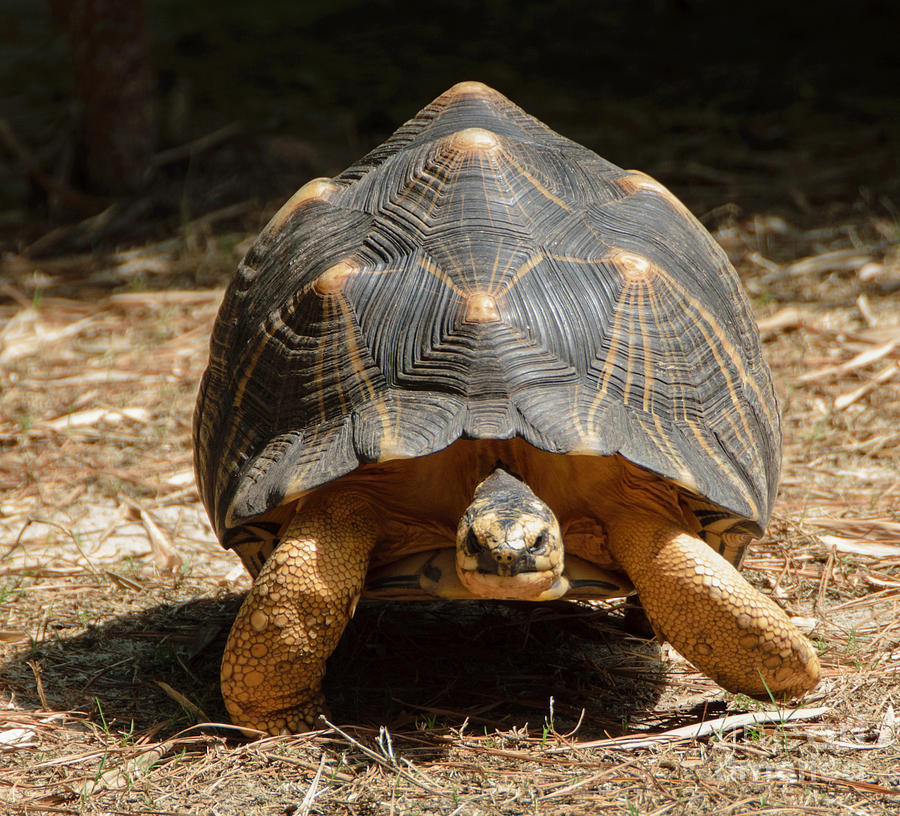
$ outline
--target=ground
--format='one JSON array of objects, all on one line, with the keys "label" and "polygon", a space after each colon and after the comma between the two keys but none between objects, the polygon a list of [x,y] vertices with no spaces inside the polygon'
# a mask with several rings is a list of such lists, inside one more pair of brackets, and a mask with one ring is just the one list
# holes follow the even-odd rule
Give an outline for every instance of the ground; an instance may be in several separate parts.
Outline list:
[{"label": "ground", "polygon": [[[824,681],[802,704],[807,719],[790,722],[791,711],[725,694],[667,649],[624,635],[620,606],[480,604],[363,607],[331,664],[329,692],[337,728],[295,738],[248,740],[225,727],[215,678],[224,638],[247,581],[237,561],[216,544],[194,489],[189,432],[191,411],[222,286],[197,288],[196,277],[226,279],[247,246],[248,233],[217,235],[202,227],[165,242],[103,253],[38,260],[7,254],[0,335],[0,473],[2,477],[0,583],[2,625],[0,801],[19,813],[422,813],[711,812],[885,812],[900,804],[900,779],[893,705],[900,690],[900,469],[900,342],[898,224],[883,212],[853,206],[819,226],[800,229],[778,215],[719,210],[705,221],[736,264],[753,301],[781,400],[786,440],[781,492],[767,538],[753,545],[744,565],[748,576],[804,622],[822,655]],[[746,711],[776,712],[769,724],[724,726],[697,740],[672,729]]]},{"label": "ground", "polygon": [[[149,207],[121,206],[122,230],[104,233],[104,222],[58,223],[5,209],[0,234],[0,812],[15,814],[435,814],[890,813],[900,809],[900,736],[894,713],[900,694],[900,195],[897,185],[898,123],[884,97],[846,96],[842,115],[825,115],[810,94],[779,110],[735,113],[734,96],[691,105],[673,83],[668,108],[644,99],[571,103],[561,96],[540,113],[566,134],[600,148],[613,161],[651,171],[685,200],[730,255],[750,295],[784,415],[785,449],[780,493],[767,536],[750,547],[744,573],[799,620],[820,651],[824,680],[795,706],[781,707],[725,693],[666,647],[624,633],[622,604],[363,604],[330,664],[327,689],[333,716],[320,732],[296,737],[250,739],[228,727],[216,677],[224,640],[248,581],[238,561],[217,545],[194,487],[189,423],[211,327],[224,286],[258,230],[287,194],[269,181],[338,171],[417,109],[370,99],[375,123],[329,116],[318,158],[305,140],[239,142],[232,128],[159,162],[191,160],[178,215],[135,230],[172,198],[165,193]],[[246,189],[217,175],[255,144],[266,160],[249,198],[222,192]],[[339,96],[322,91],[300,107],[312,128],[316,112]],[[209,193],[206,210],[196,207],[195,189]],[[499,81],[488,72],[456,78]],[[336,149],[344,125],[353,134]]]}]

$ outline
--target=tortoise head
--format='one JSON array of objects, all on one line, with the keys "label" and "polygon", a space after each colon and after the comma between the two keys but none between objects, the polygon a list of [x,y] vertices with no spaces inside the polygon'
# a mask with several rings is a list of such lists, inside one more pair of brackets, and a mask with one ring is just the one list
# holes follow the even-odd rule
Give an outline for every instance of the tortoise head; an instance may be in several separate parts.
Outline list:
[{"label": "tortoise head", "polygon": [[473,500],[464,513],[457,529],[456,566],[460,581],[473,594],[488,598],[533,600],[551,597],[556,593],[549,592],[563,580],[564,550],[559,524],[552,510],[520,479],[498,465],[491,474],[476,486]]}]

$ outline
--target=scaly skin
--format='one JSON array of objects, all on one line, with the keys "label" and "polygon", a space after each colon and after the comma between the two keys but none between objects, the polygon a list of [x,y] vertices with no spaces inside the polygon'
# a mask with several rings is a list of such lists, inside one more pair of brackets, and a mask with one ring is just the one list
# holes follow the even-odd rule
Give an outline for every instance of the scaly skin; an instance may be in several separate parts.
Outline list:
[{"label": "scaly skin", "polygon": [[772,694],[780,698],[797,697],[815,687],[820,677],[819,661],[811,644],[774,602],[751,586],[736,569],[704,542],[658,517],[625,514],[607,524],[609,548],[633,581],[646,612],[657,633],[672,644],[687,659],[726,690],[754,695]]},{"label": "scaly skin", "polygon": [[[226,646],[221,672],[222,692],[235,725],[274,734],[314,729],[318,715],[327,712],[321,688],[325,665],[352,614],[364,585],[370,554],[381,532],[378,512],[361,496],[336,491],[305,507],[284,526],[278,546],[262,568],[235,621]],[[644,508],[632,507],[605,521],[608,549],[631,578],[654,629],[699,669],[728,690],[756,695],[798,696],[815,686],[819,678],[819,662],[811,645],[776,604],[755,589],[719,554],[675,523]],[[512,496],[508,510],[522,510]]]},{"label": "scaly skin", "polygon": [[327,711],[321,687],[326,661],[335,648],[354,610],[362,589],[378,526],[375,515],[363,500],[344,494],[335,494],[311,508],[306,507],[289,522],[274,553],[266,562],[238,614],[227,641],[221,668],[221,688],[229,714],[236,725],[273,734],[301,732],[316,727],[316,718]]}]

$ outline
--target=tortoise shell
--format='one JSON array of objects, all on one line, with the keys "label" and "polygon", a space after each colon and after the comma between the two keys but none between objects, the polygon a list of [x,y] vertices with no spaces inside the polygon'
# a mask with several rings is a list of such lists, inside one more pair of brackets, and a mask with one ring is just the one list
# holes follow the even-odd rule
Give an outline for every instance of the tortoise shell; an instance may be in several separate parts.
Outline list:
[{"label": "tortoise shell", "polygon": [[264,229],[226,292],[212,335],[209,364],[202,381],[193,425],[199,489],[220,540],[228,547],[241,526],[366,464],[423,457],[463,439],[521,440],[547,453],[618,456],[676,485],[706,537],[734,533],[729,559],[736,562],[749,535],[759,534],[769,518],[778,481],[781,433],[770,373],[761,355],[758,332],[735,271],[715,241],[672,193],[644,173],[623,170],[555,132],[485,85],[465,81],[447,91],[356,164],[334,178],[310,181],[291,198]]}]

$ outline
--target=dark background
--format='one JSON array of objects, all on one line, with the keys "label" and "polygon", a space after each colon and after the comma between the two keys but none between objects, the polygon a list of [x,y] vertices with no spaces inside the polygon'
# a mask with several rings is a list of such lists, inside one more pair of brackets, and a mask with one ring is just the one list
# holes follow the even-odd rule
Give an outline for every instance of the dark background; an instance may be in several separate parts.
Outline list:
[{"label": "dark background", "polygon": [[[764,209],[800,223],[817,224],[855,209],[887,211],[900,206],[898,159],[900,146],[900,4],[886,0],[845,3],[726,3],[701,0],[437,2],[238,0],[146,0],[146,10],[158,87],[157,150],[162,151],[235,125],[215,144],[157,167],[138,196],[149,203],[114,228],[91,238],[98,245],[164,237],[186,220],[244,200],[259,205],[217,225],[250,229],[310,176],[334,174],[375,145],[437,95],[461,79],[479,79],[497,88],[550,126],[622,166],[640,168],[660,178],[703,217],[730,203],[732,213]],[[79,174],[79,127],[67,41],[40,0],[1,0],[0,5],[0,116],[45,172],[75,189],[97,194],[97,212],[115,199]],[[0,248],[21,252],[52,227],[92,216],[92,212],[62,204],[39,185],[11,150],[0,146]]]}]

